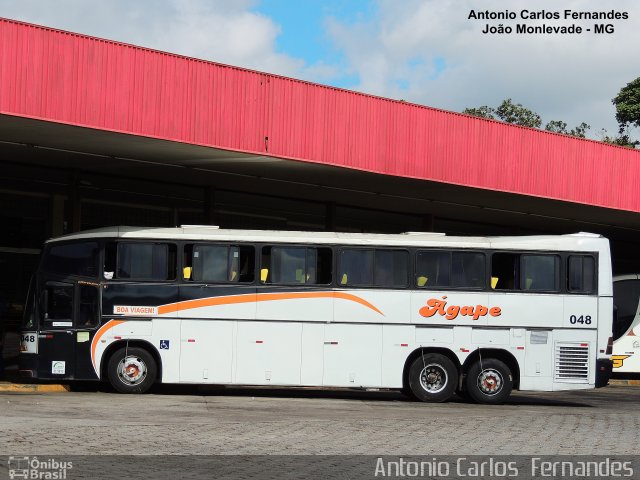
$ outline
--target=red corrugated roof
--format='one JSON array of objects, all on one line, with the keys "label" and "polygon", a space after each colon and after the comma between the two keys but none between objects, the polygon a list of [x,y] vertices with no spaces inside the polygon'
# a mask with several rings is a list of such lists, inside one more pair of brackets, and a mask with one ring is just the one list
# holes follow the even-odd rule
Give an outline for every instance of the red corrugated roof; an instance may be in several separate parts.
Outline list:
[{"label": "red corrugated roof", "polygon": [[185,57],[0,18],[0,113],[220,148],[338,166],[391,175],[423,179],[640,212],[640,152],[609,145],[475,118],[445,111]]}]

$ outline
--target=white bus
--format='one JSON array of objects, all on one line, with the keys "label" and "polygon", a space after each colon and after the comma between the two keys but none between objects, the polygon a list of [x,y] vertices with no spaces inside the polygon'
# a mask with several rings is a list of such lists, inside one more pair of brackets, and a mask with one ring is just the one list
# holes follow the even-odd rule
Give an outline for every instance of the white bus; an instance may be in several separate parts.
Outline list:
[{"label": "white bus", "polygon": [[593,234],[519,237],[451,237],[443,234],[413,233],[393,235],[311,232],[226,230],[209,227],[187,226],[168,229],[118,227],[82,232],[47,241],[30,293],[22,333],[21,370],[34,377],[48,379],[108,380],[118,392],[145,393],[155,382],[172,383],[342,387],[402,389],[423,401],[446,401],[456,392],[480,403],[502,403],[513,389],[545,391],[587,389],[606,385],[611,370],[612,286],[609,240]]},{"label": "white bus", "polygon": [[613,347],[613,373],[618,374],[640,374],[640,274],[628,274],[614,277],[613,291],[617,315],[614,322],[613,335],[614,342]]}]

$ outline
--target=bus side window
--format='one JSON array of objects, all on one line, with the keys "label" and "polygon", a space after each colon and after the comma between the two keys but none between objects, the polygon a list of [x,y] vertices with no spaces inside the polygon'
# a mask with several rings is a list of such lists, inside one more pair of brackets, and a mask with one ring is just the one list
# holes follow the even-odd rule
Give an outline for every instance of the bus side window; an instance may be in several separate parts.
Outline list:
[{"label": "bus side window", "polygon": [[193,267],[192,277],[194,281],[199,282],[221,283],[230,281],[229,274],[229,253],[230,247],[226,245],[195,245],[193,249],[192,263]]},{"label": "bus side window", "polygon": [[451,252],[441,251],[419,251],[416,256],[416,286],[428,288],[449,287],[450,283]]},{"label": "bus side window", "polygon": [[520,255],[513,253],[493,253],[491,261],[491,278],[497,278],[494,289],[499,290],[519,290],[520,288],[519,282],[520,278],[519,272],[520,262]]},{"label": "bus side window", "polygon": [[94,278],[98,276],[98,269],[99,247],[97,242],[85,242],[81,243],[72,243],[60,245],[56,245],[49,248],[44,257],[43,265],[43,269],[48,272],[63,275],[74,275]]},{"label": "bus side window", "polygon": [[345,248],[340,251],[338,273],[338,277],[341,285],[345,285],[368,286],[373,284],[373,273],[374,253],[374,249],[363,249]]},{"label": "bus side window", "polygon": [[262,251],[261,274],[261,283],[288,284],[331,284],[331,248],[325,248],[286,246],[265,246]]},{"label": "bus side window", "polygon": [[232,262],[232,266],[237,269],[237,278],[234,280],[242,283],[253,283],[255,276],[255,249],[253,246],[245,245],[241,245],[237,247],[236,246],[239,258]]},{"label": "bus side window", "polygon": [[275,247],[271,247],[271,283],[305,283],[304,279],[306,248]]},{"label": "bus side window", "polygon": [[255,273],[255,251],[253,246],[239,245],[226,245],[213,244],[209,245],[185,245],[184,257],[183,278],[187,281],[218,283],[253,283]]},{"label": "bus side window", "polygon": [[73,317],[74,293],[74,285],[51,282],[46,284],[41,301],[42,321],[47,322],[62,321],[71,322]]},{"label": "bus side window", "polygon": [[570,255],[568,261],[568,273],[567,286],[570,293],[595,293],[595,260],[593,256],[589,255]]},{"label": "bus side window", "polygon": [[547,254],[539,255],[525,254],[521,256],[521,285],[523,290],[532,291],[559,291],[560,256]]},{"label": "bus side window", "polygon": [[374,285],[378,286],[396,288],[403,288],[407,286],[408,276],[408,252],[401,250],[391,250],[375,249]]},{"label": "bus side window", "polygon": [[99,321],[99,299],[98,290],[95,286],[80,284],[79,287],[79,294],[78,317],[76,324],[77,327],[86,328],[92,328],[98,325]]},{"label": "bus side window", "polygon": [[500,252],[492,254],[491,269],[491,288],[498,290],[516,290],[534,292],[550,292],[559,290],[560,262],[560,257],[552,254],[538,254]]},{"label": "bus side window", "polygon": [[451,286],[459,288],[484,288],[486,281],[486,271],[485,258],[484,254],[476,252],[468,252],[454,251],[452,254],[451,279]]},{"label": "bus side window", "polygon": [[137,243],[121,242],[117,244],[117,265],[115,278],[124,279],[147,280],[154,280],[158,281],[175,279],[176,269],[177,250],[175,244],[159,243]]},{"label": "bus side window", "polygon": [[416,286],[424,288],[471,288],[476,289],[485,287],[485,281],[486,270],[484,254],[479,252],[449,251],[433,250],[435,251],[419,251],[416,256]]}]

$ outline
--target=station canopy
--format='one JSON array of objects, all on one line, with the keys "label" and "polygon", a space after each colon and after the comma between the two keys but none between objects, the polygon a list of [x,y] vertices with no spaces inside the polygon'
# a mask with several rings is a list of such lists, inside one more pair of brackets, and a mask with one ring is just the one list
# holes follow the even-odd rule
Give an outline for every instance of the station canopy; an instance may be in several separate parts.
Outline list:
[{"label": "station canopy", "polygon": [[204,187],[211,185],[248,192],[446,218],[551,232],[596,231],[623,241],[638,242],[640,230],[640,152],[583,139],[560,135],[263,73],[0,18],[0,157],[8,169],[37,166]]}]

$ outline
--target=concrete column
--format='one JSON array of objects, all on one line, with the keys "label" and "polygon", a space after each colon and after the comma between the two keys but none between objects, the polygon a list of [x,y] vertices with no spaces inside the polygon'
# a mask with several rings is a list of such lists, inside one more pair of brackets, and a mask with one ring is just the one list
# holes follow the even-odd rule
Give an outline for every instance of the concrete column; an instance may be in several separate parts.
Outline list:
[{"label": "concrete column", "polygon": [[204,214],[205,224],[210,225],[219,225],[219,219],[217,214],[215,211],[216,202],[215,197],[215,187],[210,186],[205,188],[204,209]]},{"label": "concrete column", "polygon": [[335,202],[329,202],[325,204],[325,231],[336,231],[337,215],[337,210]]},{"label": "concrete column", "polygon": [[81,225],[81,200],[79,192],[79,170],[73,170],[69,176],[68,194],[67,196],[68,200],[67,219],[67,227],[68,233],[71,233],[80,231]]},{"label": "concrete column", "polygon": [[179,212],[177,207],[173,207],[172,211],[173,223],[173,227],[178,227],[179,225]]},{"label": "concrete column", "polygon": [[434,230],[434,216],[430,214],[424,214],[422,218],[422,225],[423,231],[428,232],[433,232]]},{"label": "concrete column", "polygon": [[64,228],[65,214],[64,205],[65,199],[63,195],[53,194],[51,200],[51,231],[49,232],[52,237],[60,236],[64,234]]}]

